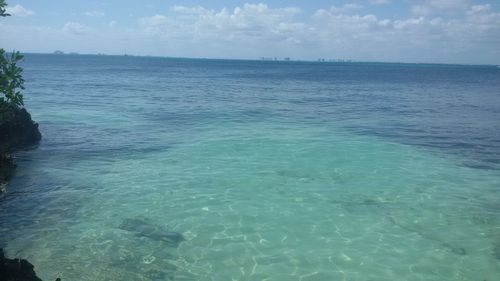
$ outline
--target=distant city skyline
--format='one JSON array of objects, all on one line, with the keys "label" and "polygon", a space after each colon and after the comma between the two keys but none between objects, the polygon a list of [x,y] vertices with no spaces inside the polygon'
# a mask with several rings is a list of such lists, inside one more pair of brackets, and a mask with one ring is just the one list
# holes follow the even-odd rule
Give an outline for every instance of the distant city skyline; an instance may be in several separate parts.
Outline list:
[{"label": "distant city skyline", "polygon": [[7,11],[13,16],[0,19],[0,29],[1,47],[10,50],[49,53],[59,50],[66,52],[118,54],[204,58],[250,59],[269,58],[291,58],[295,60],[340,59],[363,61],[434,63],[500,64],[500,1],[454,0],[412,0],[306,1],[280,1],[276,0],[263,2],[231,1],[175,1],[145,0],[138,5],[130,1],[48,1],[8,1]]}]

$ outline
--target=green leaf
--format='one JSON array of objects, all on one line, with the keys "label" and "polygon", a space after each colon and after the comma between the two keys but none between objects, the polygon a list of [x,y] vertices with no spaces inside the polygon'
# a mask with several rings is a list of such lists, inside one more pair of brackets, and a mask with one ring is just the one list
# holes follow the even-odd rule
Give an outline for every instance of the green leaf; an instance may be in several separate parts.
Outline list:
[{"label": "green leaf", "polygon": [[6,13],[6,9],[5,8],[7,5],[4,0],[0,0],[0,17],[3,17],[10,16],[10,14]]},{"label": "green leaf", "polygon": [[[3,116],[7,111],[24,105],[22,94],[20,90],[23,90],[25,81],[22,76],[23,69],[16,64],[23,59],[23,56],[17,51],[7,54],[4,49],[0,49],[0,108],[3,112]],[[0,8],[1,6],[2,0],[0,0]]]}]

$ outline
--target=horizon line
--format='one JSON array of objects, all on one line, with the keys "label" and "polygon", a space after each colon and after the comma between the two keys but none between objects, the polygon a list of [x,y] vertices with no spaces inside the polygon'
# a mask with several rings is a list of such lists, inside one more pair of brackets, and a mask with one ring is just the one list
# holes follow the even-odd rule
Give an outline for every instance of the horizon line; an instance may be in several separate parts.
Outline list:
[{"label": "horizon line", "polygon": [[199,57],[168,56],[154,55],[137,55],[125,53],[123,54],[89,53],[67,52],[56,53],[57,51],[51,52],[24,52],[20,51],[21,54],[65,56],[103,56],[126,57],[149,58],[181,59],[200,60],[214,60],[237,61],[254,61],[284,63],[298,63],[302,62],[306,63],[331,64],[360,64],[364,63],[383,64],[404,64],[427,65],[469,66],[481,66],[500,67],[500,64],[479,64],[467,63],[423,62],[413,62],[391,61],[377,61],[346,59],[328,59],[324,58],[310,59],[293,59],[290,57],[269,57],[247,58]]}]

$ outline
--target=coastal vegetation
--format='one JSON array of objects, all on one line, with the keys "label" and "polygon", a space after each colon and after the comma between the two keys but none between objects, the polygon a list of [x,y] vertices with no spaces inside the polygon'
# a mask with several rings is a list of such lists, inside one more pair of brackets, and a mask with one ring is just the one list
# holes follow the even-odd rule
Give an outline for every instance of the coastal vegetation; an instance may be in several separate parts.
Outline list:
[{"label": "coastal vegetation", "polygon": [[0,49],[0,100],[0,120],[3,121],[13,117],[14,112],[20,107],[24,105],[22,92],[20,91],[24,89],[24,81],[22,74],[23,69],[17,65],[24,57],[18,52],[12,52],[11,54],[7,54],[4,49]]},{"label": "coastal vegetation", "polygon": [[6,12],[6,8],[7,4],[4,0],[0,0],[0,16],[5,17],[5,16],[9,16],[10,15]]},{"label": "coastal vegetation", "polygon": [[[22,76],[23,69],[17,64],[24,58],[19,52],[13,52],[9,54],[2,48],[0,51],[0,121],[9,120],[18,108],[24,105],[22,92],[20,91],[24,89],[24,80]],[[10,16],[6,11],[6,7],[7,5],[4,0],[0,0],[0,17]]]},{"label": "coastal vegetation", "polygon": [[[11,154],[14,150],[37,143],[41,138],[37,123],[33,122],[30,115],[23,106],[24,106],[23,96],[21,92],[24,88],[24,80],[22,76],[23,69],[17,64],[24,58],[19,52],[13,52],[9,54],[3,49],[0,49],[0,194],[5,191],[6,182],[14,175],[16,165]],[[9,259],[4,256],[3,249],[0,248],[0,280],[25,281],[41,281],[33,270],[34,266],[26,260],[22,259]],[[6,12],[6,4],[4,0],[0,0],[0,17],[5,17],[10,15]]]},{"label": "coastal vegetation", "polygon": [[[24,57],[18,52],[7,53],[4,49],[0,49],[0,194],[5,190],[6,183],[14,174],[16,166],[13,158],[11,154],[14,150],[35,144],[41,139],[41,135],[38,129],[38,124],[33,122],[30,115],[23,106],[24,106],[23,96],[20,90],[24,90],[24,79],[22,75],[23,69],[18,65]],[[0,0],[0,17],[6,17],[10,15],[5,10],[7,5],[4,0]]]}]

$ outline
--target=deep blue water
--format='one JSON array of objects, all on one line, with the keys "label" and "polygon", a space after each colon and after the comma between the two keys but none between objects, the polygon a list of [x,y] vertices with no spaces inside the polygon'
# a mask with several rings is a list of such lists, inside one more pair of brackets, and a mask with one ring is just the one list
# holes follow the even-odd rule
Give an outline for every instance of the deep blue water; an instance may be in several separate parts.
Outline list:
[{"label": "deep blue water", "polygon": [[[152,122],[170,121],[168,125],[182,130],[189,124],[203,123],[205,119],[247,122],[258,120],[276,120],[294,122],[311,122],[344,127],[355,133],[379,136],[401,143],[429,147],[437,152],[457,154],[465,164],[480,168],[500,169],[500,70],[495,66],[478,66],[411,64],[285,62],[184,59],[110,56],[74,56],[30,55],[25,63],[27,82],[35,86],[27,88],[27,100],[35,99],[39,92],[56,90],[64,93],[65,99],[51,106],[91,106],[105,110],[108,106],[118,107],[122,99],[139,98],[158,105],[140,105],[132,109],[143,118]],[[169,108],[162,108],[164,102],[169,104]],[[102,144],[103,140],[97,136],[96,141]]]},{"label": "deep blue water", "polygon": [[[142,57],[32,54],[25,57],[26,105],[39,124],[44,138],[37,149],[18,153],[19,173],[0,202],[0,242],[10,255],[31,258],[45,279],[61,278],[71,280],[342,280],[494,280],[500,278],[500,205],[500,69],[494,66],[362,63],[334,63],[210,60]],[[146,237],[137,237],[118,227],[123,220],[137,217],[185,236],[186,240],[175,248]]]}]

